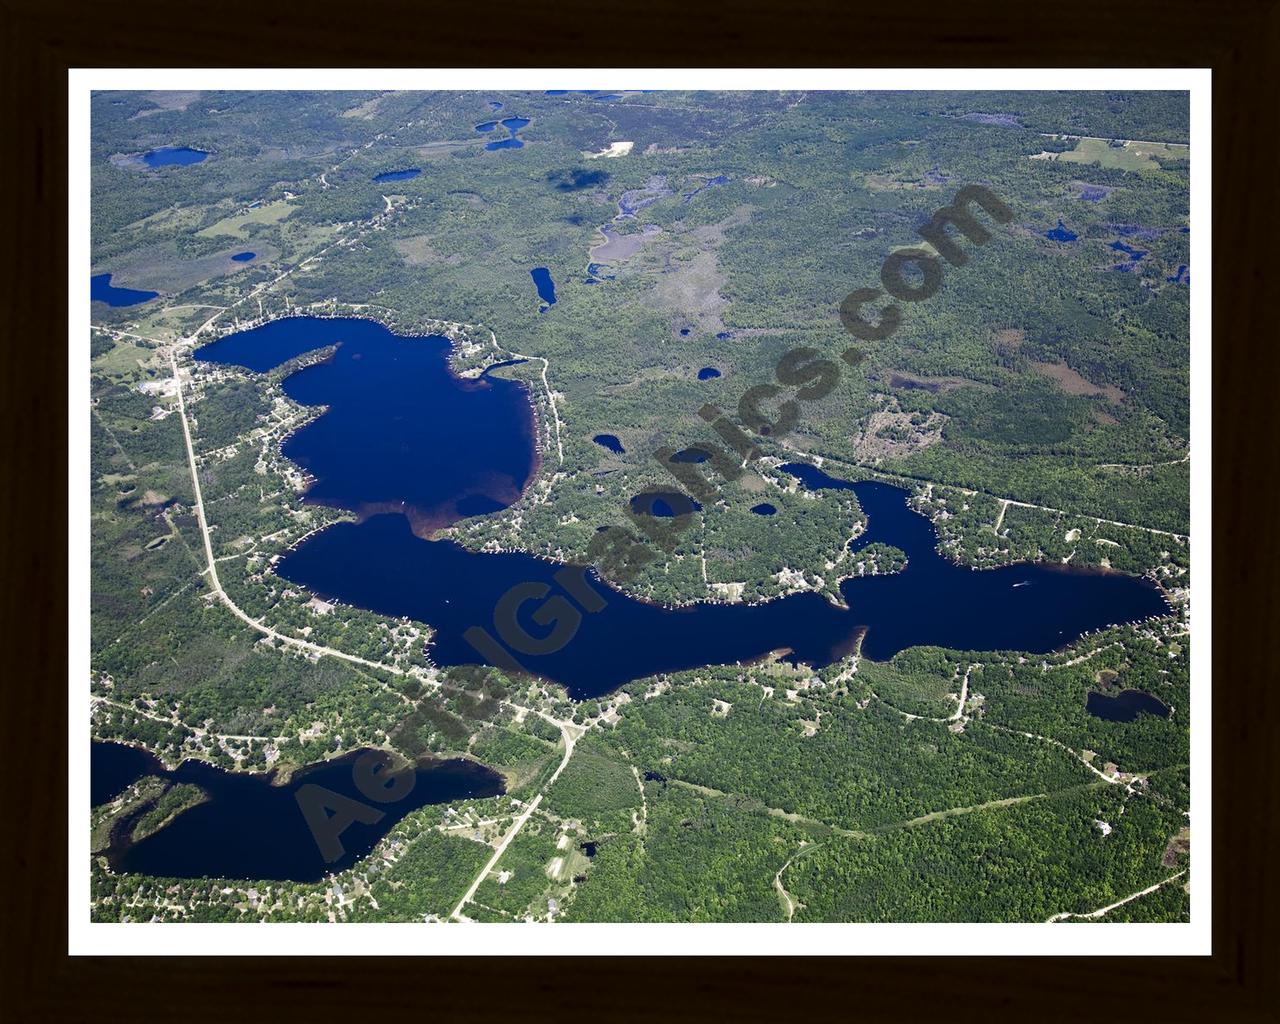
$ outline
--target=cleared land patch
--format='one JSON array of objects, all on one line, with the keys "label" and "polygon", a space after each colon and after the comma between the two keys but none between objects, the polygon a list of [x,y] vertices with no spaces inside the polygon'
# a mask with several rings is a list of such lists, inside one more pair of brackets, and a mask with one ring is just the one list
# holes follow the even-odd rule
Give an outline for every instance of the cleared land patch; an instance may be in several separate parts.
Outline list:
[{"label": "cleared land patch", "polygon": [[722,330],[720,315],[726,303],[720,292],[727,279],[718,266],[715,253],[702,252],[686,262],[660,276],[655,286],[654,295],[661,307],[677,312],[696,321],[705,329]]},{"label": "cleared land patch", "polygon": [[196,233],[198,237],[212,237],[222,235],[228,235],[247,239],[249,226],[255,224],[269,225],[278,223],[291,215],[295,208],[286,200],[278,200],[222,219]]},{"label": "cleared land patch", "polygon": [[1120,404],[1124,399],[1124,393],[1119,387],[1112,385],[1099,386],[1094,384],[1069,367],[1065,362],[1030,362],[1031,367],[1039,374],[1053,380],[1068,394],[1083,396],[1103,395],[1113,404]]},{"label": "cleared land patch", "polygon": [[146,109],[137,112],[129,119],[136,120],[171,111],[184,111],[201,96],[200,91],[152,91],[145,94],[143,99],[156,105],[152,108]]},{"label": "cleared land patch", "polygon": [[412,266],[423,266],[444,264],[453,266],[462,262],[462,257],[456,254],[446,255],[439,252],[432,246],[430,235],[423,234],[395,240],[393,245],[403,258],[406,263]]},{"label": "cleared land patch", "polygon": [[1184,160],[1189,158],[1189,145],[1149,142],[1110,140],[1098,138],[1080,138],[1074,150],[1061,153],[1041,153],[1031,159],[1054,160],[1070,163],[1097,164],[1101,167],[1129,171],[1158,169],[1160,160]]}]

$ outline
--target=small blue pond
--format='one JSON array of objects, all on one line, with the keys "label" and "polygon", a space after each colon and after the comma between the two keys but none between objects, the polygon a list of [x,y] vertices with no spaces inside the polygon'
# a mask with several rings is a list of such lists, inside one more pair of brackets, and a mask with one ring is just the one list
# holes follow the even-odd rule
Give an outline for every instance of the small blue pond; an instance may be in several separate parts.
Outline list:
[{"label": "small blue pond", "polygon": [[762,516],[773,516],[777,511],[776,507],[768,503],[761,503],[754,506],[750,509],[751,512]]},{"label": "small blue pond", "polygon": [[1097,692],[1090,692],[1087,697],[1086,708],[1089,714],[1108,721],[1131,722],[1144,713],[1163,718],[1169,717],[1170,713],[1169,707],[1152,695],[1136,689],[1129,689],[1112,696]]},{"label": "small blue pond", "polygon": [[680,492],[651,491],[635,495],[629,503],[634,513],[663,518],[672,518],[685,515],[702,509],[702,505]]},{"label": "small blue pond", "polygon": [[108,273],[91,276],[91,301],[101,301],[112,307],[125,307],[139,304],[158,297],[159,292],[117,287],[110,284],[113,274]]},{"label": "small blue pond", "polygon": [[406,180],[415,178],[421,174],[421,170],[417,168],[409,168],[380,173],[374,176],[373,181],[377,183]]},{"label": "small blue pond", "polygon": [[256,255],[254,252],[248,251],[237,253],[230,257],[231,260],[237,262],[247,262],[255,259]]},{"label": "small blue pond", "polygon": [[700,464],[706,461],[710,456],[708,452],[698,447],[689,447],[676,452],[670,456],[669,461],[673,463],[681,463]]},{"label": "small blue pond", "polygon": [[592,439],[595,443],[617,454],[624,454],[625,450],[618,437],[610,434],[598,434]]},{"label": "small blue pond", "polygon": [[503,108],[504,104],[499,101],[488,101],[488,104],[492,110],[499,110]]},{"label": "small blue pond", "polygon": [[529,270],[539,296],[547,305],[554,305],[556,301],[555,287],[548,268],[540,267]]},{"label": "small blue pond", "polygon": [[1065,227],[1062,220],[1059,219],[1056,227],[1046,232],[1045,237],[1055,241],[1066,242],[1072,242],[1078,239],[1078,235]]},{"label": "small blue pond", "polygon": [[148,167],[155,168],[166,166],[187,166],[204,161],[210,155],[208,152],[186,147],[162,147],[143,154],[141,159]]},{"label": "small blue pond", "polygon": [[[511,133],[509,138],[487,143],[484,148],[489,151],[523,148],[524,143],[518,136],[518,132],[530,123],[530,118],[514,117],[503,118],[499,123]],[[476,126],[476,131],[492,131],[495,123],[490,121]]]},{"label": "small blue pond", "polygon": [[697,376],[700,381],[705,381],[711,379],[718,378],[722,376],[721,372],[717,368],[708,366],[700,369]]}]

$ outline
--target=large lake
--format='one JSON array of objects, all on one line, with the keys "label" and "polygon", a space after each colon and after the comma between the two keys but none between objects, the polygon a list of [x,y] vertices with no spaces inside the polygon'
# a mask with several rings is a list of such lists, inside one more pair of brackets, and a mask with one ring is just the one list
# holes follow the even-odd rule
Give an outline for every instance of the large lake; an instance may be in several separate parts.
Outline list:
[{"label": "large lake", "polygon": [[[432,660],[439,665],[494,663],[463,636],[476,625],[498,636],[494,608],[512,587],[533,582],[559,594],[557,563],[527,555],[471,552],[450,541],[424,539],[430,527],[513,503],[534,467],[529,401],[522,386],[493,378],[462,382],[448,371],[444,338],[400,338],[371,321],[294,317],[222,339],[197,351],[196,357],[265,371],[309,350],[341,342],[331,360],[289,376],[284,387],[300,403],[329,406],[328,411],[292,437],[283,450],[316,477],[307,499],[363,512],[362,522],[336,524],[309,539],[277,563],[278,574],[327,598],[432,625]],[[970,650],[1052,651],[1099,627],[1165,614],[1169,607],[1155,584],[1124,575],[1029,563],[975,572],[938,555],[933,524],[907,506],[907,491],[881,483],[846,483],[807,466],[785,467],[811,489],[852,489],[870,520],[856,548],[878,540],[904,550],[910,561],[901,574],[847,579],[840,587],[847,609],[809,592],[751,606],[707,603],[671,610],[627,597],[592,577],[590,584],[606,602],[603,609],[583,616],[570,641],[552,653],[514,656],[528,672],[564,684],[576,700],[598,696],[640,676],[706,665],[746,662],[783,648],[814,667],[831,663],[852,650],[861,634],[864,654],[879,661],[909,646],[928,644]],[[524,603],[519,621],[532,636],[545,636],[555,623],[533,621],[542,601]]]},{"label": "large lake", "polygon": [[[365,856],[408,812],[426,805],[501,794],[504,790],[501,776],[480,764],[462,759],[424,762],[416,767],[413,785],[401,799],[375,802],[359,790],[353,769],[361,750],[307,767],[279,786],[275,774],[228,772],[202,761],[186,760],[171,772],[147,752],[121,744],[96,742],[91,745],[92,805],[108,802],[137,779],[153,774],[173,783],[197,784],[208,796],[208,800],[179,814],[169,825],[136,843],[129,840],[136,814],[118,824],[107,855],[113,871],[182,878],[215,877],[270,880],[317,881],[329,872],[341,871]],[[378,822],[354,822],[339,832],[343,855],[327,862],[303,815],[296,794],[303,785],[317,785],[382,812]]]},{"label": "large lake", "polygon": [[407,515],[422,535],[465,515],[505,507],[515,501],[535,469],[532,408],[523,384],[494,377],[461,380],[448,368],[449,340],[440,336],[400,337],[370,319],[291,317],[221,339],[194,352],[197,359],[241,365],[260,373],[316,349],[337,348],[331,356],[285,378],[284,391],[301,404],[328,406],[327,412],[288,437],[282,453],[305,469],[312,479],[306,500],[370,515],[390,511]]}]

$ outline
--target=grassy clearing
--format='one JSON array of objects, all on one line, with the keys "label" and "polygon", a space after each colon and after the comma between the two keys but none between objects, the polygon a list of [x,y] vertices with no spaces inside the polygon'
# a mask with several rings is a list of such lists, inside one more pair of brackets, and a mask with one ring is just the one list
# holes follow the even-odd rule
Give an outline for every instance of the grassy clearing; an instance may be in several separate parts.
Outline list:
[{"label": "grassy clearing", "polygon": [[1112,146],[1108,140],[1096,138],[1081,138],[1074,150],[1059,155],[1057,159],[1067,163],[1096,164],[1104,168],[1132,171],[1159,169],[1159,160],[1186,159],[1189,155],[1189,146],[1147,142],[1126,142],[1121,146]]},{"label": "grassy clearing", "polygon": [[125,339],[121,339],[108,351],[93,361],[94,370],[113,380],[134,380],[149,366],[158,365],[156,350],[135,344]]},{"label": "grassy clearing", "polygon": [[286,200],[278,200],[223,219],[197,232],[197,237],[211,237],[223,235],[229,235],[244,239],[249,236],[248,229],[250,225],[257,224],[269,225],[278,223],[290,215],[296,209]]},{"label": "grassy clearing", "polygon": [[195,206],[178,207],[174,206],[162,210],[127,225],[126,230],[139,229],[162,231],[178,231],[192,228],[203,219],[205,207]]}]

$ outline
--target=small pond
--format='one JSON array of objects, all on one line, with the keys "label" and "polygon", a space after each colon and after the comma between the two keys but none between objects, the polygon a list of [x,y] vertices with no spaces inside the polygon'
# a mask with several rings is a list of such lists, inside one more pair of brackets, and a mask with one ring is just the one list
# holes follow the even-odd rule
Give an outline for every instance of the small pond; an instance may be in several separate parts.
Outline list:
[{"label": "small pond", "polygon": [[125,307],[139,304],[158,297],[159,292],[119,287],[111,285],[112,274],[91,275],[91,301],[101,301],[112,307]]},{"label": "small pond", "polygon": [[703,509],[701,504],[680,492],[651,491],[635,495],[629,503],[634,512],[660,518],[672,518]]},{"label": "small pond", "polygon": [[417,168],[408,168],[383,172],[374,176],[373,181],[377,183],[406,180],[418,177],[421,173],[421,169]]},{"label": "small pond", "polygon": [[188,166],[204,161],[210,155],[208,152],[186,147],[162,147],[143,154],[141,159],[148,167],[155,168],[167,166]]},{"label": "small pond", "polygon": [[1063,221],[1059,219],[1056,227],[1046,232],[1045,237],[1055,241],[1064,242],[1072,242],[1078,239],[1078,234],[1074,233],[1064,226]]},{"label": "small pond", "polygon": [[1132,722],[1141,714],[1148,714],[1163,718],[1170,717],[1170,708],[1157,698],[1141,690],[1129,689],[1120,692],[1114,696],[1095,691],[1088,693],[1086,708],[1089,714],[1108,721],[1123,722]]},{"label": "small pond", "polygon": [[548,268],[544,267],[530,269],[531,276],[535,284],[539,296],[548,306],[556,304],[556,293],[554,283]]}]

